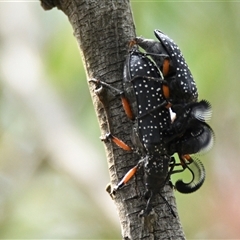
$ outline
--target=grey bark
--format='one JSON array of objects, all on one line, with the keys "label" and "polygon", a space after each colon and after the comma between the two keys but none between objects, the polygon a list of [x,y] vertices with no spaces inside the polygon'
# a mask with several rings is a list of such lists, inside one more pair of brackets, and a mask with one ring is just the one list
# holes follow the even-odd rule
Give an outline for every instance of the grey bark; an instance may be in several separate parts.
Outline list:
[{"label": "grey bark", "polygon": [[[82,56],[88,79],[94,78],[106,82],[119,89],[122,89],[122,77],[124,60],[127,54],[128,46],[128,42],[135,37],[135,28],[129,1],[123,0],[40,0],[42,7],[46,10],[56,7],[64,12],[67,16],[73,28]],[[127,185],[116,194],[115,202],[119,216],[122,232],[123,239],[185,239],[178,216],[175,219],[159,195],[154,202],[154,212],[147,218],[139,218],[138,215],[142,209],[146,206],[146,202],[143,197],[144,188],[141,170]],[[101,130],[103,136],[109,131],[130,145],[131,145],[130,137],[131,127],[131,123],[126,117],[122,107],[120,99],[108,91],[104,91],[100,94],[100,98],[96,96],[93,85],[89,84],[91,94]],[[138,160],[138,156],[133,153],[125,152],[110,142],[106,142],[105,146],[109,169],[110,181],[114,186],[128,170],[136,164]],[[168,184],[163,189],[162,194],[171,205],[177,215],[176,204],[172,189]]]}]

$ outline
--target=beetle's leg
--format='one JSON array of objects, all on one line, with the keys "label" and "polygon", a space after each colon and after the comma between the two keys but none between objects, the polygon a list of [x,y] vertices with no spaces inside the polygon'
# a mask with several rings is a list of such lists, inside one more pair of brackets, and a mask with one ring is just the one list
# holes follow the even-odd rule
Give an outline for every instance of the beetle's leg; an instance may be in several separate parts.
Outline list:
[{"label": "beetle's leg", "polygon": [[[109,89],[113,91],[111,92],[116,96],[123,94],[123,91],[116,88],[107,83],[94,78],[89,80],[88,81],[88,82],[92,82],[93,83],[98,87],[97,89],[101,87],[104,87]],[[116,92],[115,94],[113,93]]]},{"label": "beetle's leg", "polygon": [[129,170],[118,184],[113,188],[113,192],[115,192],[126,184],[127,184],[128,181],[134,176],[138,169],[138,165],[135,166]]},{"label": "beetle's leg", "polygon": [[125,94],[121,94],[120,96],[121,98],[122,104],[126,114],[130,120],[134,120],[134,115],[128,100],[124,95]]},{"label": "beetle's leg", "polygon": [[168,75],[169,74],[170,66],[170,61],[169,57],[168,57],[164,59],[162,68],[162,72],[164,77]]},{"label": "beetle's leg", "polygon": [[153,194],[152,191],[148,190],[149,191],[145,192],[145,198],[147,199],[147,203],[145,209],[143,210],[139,213],[139,217],[144,217],[148,216],[153,208],[152,205]]},{"label": "beetle's leg", "polygon": [[[187,165],[191,164],[193,161],[191,157],[189,156],[191,155],[187,155],[181,156],[179,154],[180,163],[176,163],[176,161],[174,157],[171,158],[170,164],[169,167],[170,165],[169,175],[175,174],[176,173],[180,173],[184,171],[187,167]],[[177,166],[181,166],[183,168],[181,169],[175,170],[173,169]]]},{"label": "beetle's leg", "polygon": [[138,163],[137,165],[136,165],[127,172],[122,179],[112,190],[111,195],[115,195],[117,190],[118,190],[128,183],[136,173],[137,172],[139,168],[141,168],[142,165],[144,160],[142,158]]},{"label": "beetle's leg", "polygon": [[[124,110],[129,119],[134,120],[134,115],[131,109],[131,107],[127,98],[125,97],[124,93],[125,92],[114,87],[109,84],[99,80],[95,79],[90,79],[89,82],[93,82],[94,84],[98,86],[98,87],[95,91],[96,93],[100,91],[102,88],[103,87],[110,89],[114,95],[115,96],[120,96]],[[114,93],[115,91],[115,95]]]},{"label": "beetle's leg", "polygon": [[107,141],[110,140],[115,143],[115,144],[121,148],[126,151],[132,151],[133,149],[121,140],[110,133],[108,133],[104,136],[106,137],[101,137],[102,142],[103,141]]},{"label": "beetle's leg", "polygon": [[[145,217],[149,215],[153,208],[152,203],[154,195],[155,196],[152,191],[148,191],[144,194],[147,196],[148,195],[146,207],[143,211],[140,212],[139,217]],[[159,193],[160,196],[169,209],[172,215],[176,218],[176,215],[171,206],[169,203],[161,193]]]}]

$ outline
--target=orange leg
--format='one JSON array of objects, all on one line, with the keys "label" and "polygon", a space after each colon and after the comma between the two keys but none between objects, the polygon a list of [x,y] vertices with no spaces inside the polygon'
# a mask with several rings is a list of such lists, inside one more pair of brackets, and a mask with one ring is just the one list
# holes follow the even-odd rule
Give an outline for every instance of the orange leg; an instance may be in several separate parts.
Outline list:
[{"label": "orange leg", "polygon": [[105,141],[110,139],[111,140],[118,146],[124,150],[127,151],[132,151],[132,148],[125,143],[121,140],[118,138],[114,136],[110,133],[106,134],[105,138],[101,138],[102,141]]},{"label": "orange leg", "polygon": [[170,96],[170,91],[168,86],[164,84],[163,83],[162,88],[163,94],[166,99],[168,99]]},{"label": "orange leg", "polygon": [[131,108],[131,107],[127,98],[122,95],[121,94],[121,99],[123,107],[125,111],[125,112],[129,119],[134,120],[134,116],[132,111]]},{"label": "orange leg", "polygon": [[130,39],[128,46],[129,44],[129,48],[130,48],[134,47],[137,43],[135,39],[131,40]]},{"label": "orange leg", "polygon": [[190,155],[186,154],[187,155],[182,155],[180,158],[181,162],[183,161],[186,162],[184,160],[188,161],[189,163],[193,162],[193,160]]},{"label": "orange leg", "polygon": [[170,60],[167,58],[165,59],[164,60],[162,68],[162,72],[164,77],[167,75],[168,75],[170,67]]},{"label": "orange leg", "polygon": [[[102,88],[100,87],[104,87],[110,89],[112,93],[116,96],[120,96],[121,98],[122,104],[126,114],[127,115],[129,119],[134,120],[134,116],[129,103],[128,99],[124,96],[124,92],[123,91],[116,88],[107,83],[101,81],[96,79],[90,79],[89,82],[92,82],[98,86],[98,89],[94,91],[96,92]],[[116,92],[116,94],[113,93]]]},{"label": "orange leg", "polygon": [[138,165],[135,166],[127,172],[123,178],[113,189],[113,194],[120,188],[122,187],[134,176],[138,169]]},{"label": "orange leg", "polygon": [[[171,175],[176,173],[180,173],[184,171],[187,167],[187,164],[191,164],[193,161],[191,157],[189,156],[191,155],[178,155],[180,160],[180,163],[175,163],[175,160],[173,156],[171,160],[169,174]],[[181,169],[174,170],[174,167],[178,167],[176,166],[180,166],[183,168]]]}]

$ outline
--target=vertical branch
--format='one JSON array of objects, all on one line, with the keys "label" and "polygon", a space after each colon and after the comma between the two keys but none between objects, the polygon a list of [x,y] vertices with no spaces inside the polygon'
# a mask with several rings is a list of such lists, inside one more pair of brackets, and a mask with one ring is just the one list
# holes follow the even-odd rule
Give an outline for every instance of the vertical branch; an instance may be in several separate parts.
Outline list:
[{"label": "vertical branch", "polygon": [[[127,54],[127,50],[128,42],[135,37],[135,29],[129,1],[127,0],[104,0],[100,1],[96,0],[41,0],[42,7],[47,10],[56,7],[64,12],[67,16],[73,28],[82,56],[88,79],[94,78],[106,82],[119,89],[122,89],[122,77],[124,60]],[[122,231],[123,239],[160,239],[184,239],[184,235],[178,217],[174,218],[170,213],[166,205],[160,197],[154,202],[156,214],[145,221],[138,217],[139,212],[143,209],[146,203],[141,195],[144,191],[141,171],[136,178],[117,194],[115,200],[120,220]],[[131,123],[125,115],[121,105],[121,101],[111,93],[107,91],[103,91],[100,96],[101,102],[94,92],[94,86],[90,85],[90,90],[97,115],[102,134],[103,135],[110,131],[124,141],[130,144]],[[120,149],[110,142],[106,142],[105,146],[111,180],[111,183],[116,184],[121,177],[140,159],[132,153],[127,153]],[[162,192],[165,197],[173,207],[176,213],[176,205],[172,190],[167,184]]]}]

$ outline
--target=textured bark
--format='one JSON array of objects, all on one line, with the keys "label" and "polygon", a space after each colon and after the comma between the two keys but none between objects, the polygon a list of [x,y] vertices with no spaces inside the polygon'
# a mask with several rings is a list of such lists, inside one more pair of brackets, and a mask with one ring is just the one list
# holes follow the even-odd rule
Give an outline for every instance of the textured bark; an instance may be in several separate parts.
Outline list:
[{"label": "textured bark", "polygon": [[[67,15],[72,26],[81,51],[88,79],[95,78],[109,83],[118,89],[122,89],[122,77],[124,60],[127,54],[128,46],[128,42],[135,37],[135,30],[130,5],[128,0],[54,0],[41,0],[42,7],[47,10],[56,7],[61,10]],[[115,202],[117,207],[121,226],[123,239],[185,239],[178,216],[174,218],[160,196],[156,196],[154,203],[154,212],[147,218],[139,218],[138,215],[142,209],[146,206],[146,202],[143,198],[144,188],[141,170],[134,179],[116,194]],[[103,136],[109,131],[126,142],[131,145],[130,137],[131,127],[132,123],[126,117],[123,110],[120,99],[107,90],[103,90],[98,97],[94,91],[95,87],[90,83],[90,90],[102,133]],[[138,156],[133,153],[125,152],[109,141],[105,145],[111,181],[112,184],[116,184],[129,169],[136,164],[138,160]],[[161,193],[171,205],[177,215],[175,199],[171,187],[167,184]]]}]

